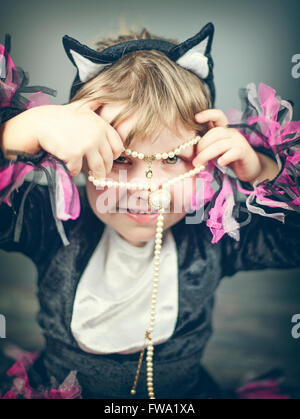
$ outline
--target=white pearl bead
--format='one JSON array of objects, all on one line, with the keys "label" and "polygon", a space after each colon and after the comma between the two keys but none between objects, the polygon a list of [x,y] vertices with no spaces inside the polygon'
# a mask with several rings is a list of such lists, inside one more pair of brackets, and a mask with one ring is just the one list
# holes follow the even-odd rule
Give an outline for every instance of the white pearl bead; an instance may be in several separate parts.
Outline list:
[{"label": "white pearl bead", "polygon": [[163,157],[162,156],[160,153],[157,153],[155,157],[157,159],[155,160],[159,160]]},{"label": "white pearl bead", "polygon": [[180,153],[181,149],[180,151],[180,148],[176,148],[174,151],[174,152],[176,155]]},{"label": "white pearl bead", "polygon": [[173,152],[169,152],[168,156],[171,158],[173,158],[175,155],[175,153]]},{"label": "white pearl bead", "polygon": [[143,159],[144,158],[144,154],[143,153],[139,153],[138,156],[139,159]]},{"label": "white pearl bead", "polygon": [[163,153],[162,156],[163,159],[167,159],[168,157],[168,153]]},{"label": "white pearl bead", "polygon": [[131,155],[132,151],[130,149],[126,149],[125,152],[126,155]]}]

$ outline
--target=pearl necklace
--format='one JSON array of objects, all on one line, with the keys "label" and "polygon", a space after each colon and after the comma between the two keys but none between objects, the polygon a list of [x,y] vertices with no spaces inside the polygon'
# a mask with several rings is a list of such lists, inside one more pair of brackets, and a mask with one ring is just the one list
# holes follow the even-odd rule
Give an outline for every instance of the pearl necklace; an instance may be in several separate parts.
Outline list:
[{"label": "pearl necklace", "polygon": [[[95,186],[108,187],[114,187],[125,188],[129,190],[145,190],[150,191],[148,202],[151,208],[158,210],[159,214],[157,219],[156,230],[154,254],[153,279],[150,313],[150,321],[149,326],[145,333],[144,345],[139,358],[137,370],[132,389],[130,390],[131,395],[136,395],[136,388],[146,347],[147,351],[146,359],[147,381],[147,385],[148,395],[150,399],[155,399],[153,379],[153,360],[154,348],[152,338],[155,322],[155,315],[157,298],[160,263],[160,256],[162,244],[164,217],[163,213],[171,201],[171,194],[167,189],[172,185],[186,178],[191,177],[198,173],[206,167],[202,165],[193,169],[162,184],[160,189],[149,182],[145,183],[134,183],[111,181],[107,181],[104,179],[97,179],[93,176],[91,171],[88,172],[88,180],[92,182]],[[153,161],[163,159],[172,158],[187,147],[196,144],[202,138],[198,136],[182,144],[174,150],[167,153],[158,153],[148,156],[138,152],[126,148],[125,154],[134,158],[144,159],[148,163],[148,167],[145,173],[146,179],[151,179],[153,175],[151,167]]]}]

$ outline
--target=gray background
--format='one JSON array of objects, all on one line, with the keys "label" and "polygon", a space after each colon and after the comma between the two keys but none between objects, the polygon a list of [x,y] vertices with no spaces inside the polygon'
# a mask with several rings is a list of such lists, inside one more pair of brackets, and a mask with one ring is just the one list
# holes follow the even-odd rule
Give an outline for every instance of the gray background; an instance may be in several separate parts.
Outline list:
[{"label": "gray background", "polygon": [[[58,104],[67,102],[71,83],[76,72],[64,52],[61,41],[62,35],[67,34],[89,45],[96,38],[102,36],[114,36],[124,24],[134,29],[140,29],[145,26],[154,33],[182,41],[196,33],[209,21],[215,23],[215,35],[212,52],[215,63],[215,78],[217,93],[216,107],[222,109],[239,108],[238,89],[250,82],[268,84],[275,88],[280,96],[295,101],[295,120],[300,120],[300,80],[291,77],[292,55],[300,54],[299,35],[299,1],[289,0],[285,2],[273,0],[232,1],[202,0],[126,1],[117,0],[103,1],[56,1],[11,1],[1,5],[0,26],[0,41],[3,42],[6,31],[12,35],[12,45],[11,54],[16,65],[23,67],[30,74],[30,84],[41,84],[57,89],[58,93],[52,102]],[[300,269],[288,270],[270,270],[242,273],[223,281],[217,292],[216,307],[214,319],[215,333],[205,352],[204,363],[220,383],[226,387],[236,386],[245,374],[251,372],[262,373],[272,367],[282,367],[287,374],[287,381],[296,391],[300,399],[300,365],[299,361],[300,341],[291,337],[291,317],[296,313],[300,313]],[[0,251],[0,312],[7,318],[7,339],[0,339],[0,346],[9,341],[31,350],[43,347],[43,339],[34,319],[38,306],[36,295],[36,269],[30,260],[19,254],[10,254]],[[11,364],[8,358],[0,355],[0,373]]]}]

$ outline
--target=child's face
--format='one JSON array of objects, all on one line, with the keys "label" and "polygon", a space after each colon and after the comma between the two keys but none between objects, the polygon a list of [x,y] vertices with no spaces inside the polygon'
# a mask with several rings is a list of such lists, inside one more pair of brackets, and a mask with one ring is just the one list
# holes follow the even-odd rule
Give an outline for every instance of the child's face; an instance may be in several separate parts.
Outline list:
[{"label": "child's face", "polygon": [[[84,170],[86,177],[86,190],[90,205],[96,215],[101,221],[115,229],[128,243],[140,247],[155,236],[156,230],[156,216],[147,215],[143,217],[130,216],[126,212],[127,208],[151,211],[148,201],[149,192],[144,190],[127,190],[123,188],[97,188],[87,178],[87,170]],[[192,138],[197,134],[193,131],[189,131],[180,126],[180,133],[176,134],[166,129],[155,139],[133,140],[129,147],[132,151],[142,152],[146,155],[171,151]],[[194,168],[192,161],[195,156],[195,146],[189,146],[176,157],[165,160],[153,160],[152,165],[153,176],[151,180],[154,184],[161,184]],[[164,230],[177,223],[186,215],[193,190],[195,190],[195,177],[186,179],[184,188],[183,180],[170,187],[171,203],[164,216]],[[112,170],[108,177],[113,180],[120,182],[141,182],[146,183],[146,177],[147,163],[143,160],[122,154],[114,163]],[[124,105],[119,104],[107,104],[100,108],[99,115],[109,123],[122,109]],[[120,123],[115,129],[124,142],[135,120],[131,117]],[[136,218],[142,218],[139,223]]]}]

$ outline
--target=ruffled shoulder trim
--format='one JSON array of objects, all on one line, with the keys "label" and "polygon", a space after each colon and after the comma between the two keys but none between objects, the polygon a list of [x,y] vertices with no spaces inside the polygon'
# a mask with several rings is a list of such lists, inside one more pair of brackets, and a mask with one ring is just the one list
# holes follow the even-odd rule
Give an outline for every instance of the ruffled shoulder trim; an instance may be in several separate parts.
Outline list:
[{"label": "ruffled shoulder trim", "polygon": [[[11,206],[11,196],[23,183],[27,175],[32,171],[32,179],[22,198],[14,233],[14,241],[18,242],[22,231],[23,209],[26,198],[31,189],[39,182],[44,174],[47,182],[52,212],[58,232],[65,246],[69,244],[61,221],[77,219],[80,213],[80,201],[78,191],[64,162],[52,155],[43,151],[33,154],[17,151],[9,153],[18,156],[15,160],[6,159],[0,148],[0,202]],[[21,112],[32,107],[52,104],[48,95],[56,96],[56,91],[44,86],[28,86],[29,76],[19,67],[15,66],[9,53],[10,49],[10,35],[5,36],[5,45],[0,45],[0,72],[1,76],[0,85],[0,124]],[[21,93],[32,93],[27,100]]]},{"label": "ruffled shoulder trim", "polygon": [[[246,88],[240,89],[240,95],[242,102],[242,111],[236,110],[230,110],[226,112],[229,122],[229,127],[236,128],[249,142],[255,150],[267,155],[276,161],[280,170],[279,174],[272,180],[267,179],[261,182],[249,183],[240,181],[229,167],[218,166],[216,159],[209,162],[206,170],[197,175],[203,180],[201,186],[193,201],[193,209],[198,209],[207,204],[203,214],[203,218],[213,234],[212,243],[218,242],[226,233],[239,242],[239,229],[251,222],[251,212],[283,222],[288,211],[300,211],[300,121],[292,121],[293,107],[291,101],[281,99],[273,88],[263,83],[259,84],[257,91],[255,84],[249,83]],[[275,212],[280,208],[281,212]]]}]

